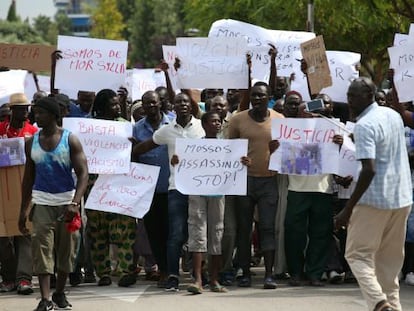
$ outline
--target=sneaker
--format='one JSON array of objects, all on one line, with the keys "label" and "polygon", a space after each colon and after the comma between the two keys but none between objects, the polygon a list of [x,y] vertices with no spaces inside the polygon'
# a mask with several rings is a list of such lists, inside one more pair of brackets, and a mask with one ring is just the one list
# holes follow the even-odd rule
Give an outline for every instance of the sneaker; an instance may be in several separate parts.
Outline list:
[{"label": "sneaker", "polygon": [[351,271],[347,271],[345,274],[345,280],[344,278],[345,283],[356,283],[357,281],[355,277]]},{"label": "sneaker", "polygon": [[166,288],[165,286],[165,291],[172,292],[178,292],[179,290],[179,282],[178,278],[174,276],[170,276],[167,281]]},{"label": "sneaker", "polygon": [[52,302],[52,301],[46,299],[42,299],[39,303],[35,311],[47,311],[54,310],[54,306]]},{"label": "sneaker", "polygon": [[31,281],[25,280],[20,280],[17,287],[17,293],[21,295],[28,295],[32,293],[33,293],[33,289]]},{"label": "sneaker", "polygon": [[249,275],[244,275],[238,278],[238,287],[251,287],[251,276]]},{"label": "sneaker", "polygon": [[118,282],[118,286],[121,287],[128,287],[135,284],[136,282],[136,276],[131,274],[132,275],[126,275],[122,276]]},{"label": "sneaker", "polygon": [[345,274],[343,273],[339,273],[333,270],[329,272],[328,282],[331,284],[342,284],[344,281]]},{"label": "sneaker", "polygon": [[85,272],[84,278],[83,281],[85,283],[96,283],[96,278],[93,272]]},{"label": "sneaker", "polygon": [[16,290],[16,286],[15,282],[11,281],[9,282],[1,282],[0,285],[0,292],[4,293],[7,292],[11,292],[15,290]]},{"label": "sneaker", "polygon": [[232,272],[223,272],[222,274],[221,272],[220,283],[224,286],[232,286],[235,280],[234,273]]},{"label": "sneaker", "polygon": [[82,283],[82,273],[80,272],[74,272],[69,274],[69,282],[71,286],[77,286]]},{"label": "sneaker", "polygon": [[105,275],[103,276],[102,276],[98,282],[98,286],[108,286],[112,284],[112,281],[110,277],[106,275]]},{"label": "sneaker", "polygon": [[407,274],[405,280],[405,284],[409,285],[414,286],[414,273],[412,272],[411,272]]},{"label": "sneaker", "polygon": [[270,277],[265,278],[263,288],[266,289],[276,289],[277,287],[277,285],[274,279],[270,275]]},{"label": "sneaker", "polygon": [[55,292],[52,295],[52,300],[56,305],[58,309],[65,310],[71,310],[72,308],[72,306],[68,301],[64,292],[61,293]]}]

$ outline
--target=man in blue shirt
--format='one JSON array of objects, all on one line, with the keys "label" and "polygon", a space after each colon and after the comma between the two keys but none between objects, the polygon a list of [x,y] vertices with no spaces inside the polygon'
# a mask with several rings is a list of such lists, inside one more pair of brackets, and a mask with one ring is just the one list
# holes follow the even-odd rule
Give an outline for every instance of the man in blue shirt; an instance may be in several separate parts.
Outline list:
[{"label": "man in blue shirt", "polygon": [[375,86],[370,79],[362,77],[352,81],[347,93],[349,105],[352,114],[357,120],[354,130],[354,135],[356,150],[356,157],[363,165],[354,191],[342,212],[335,217],[335,226],[337,230],[349,223],[345,256],[358,282],[364,297],[368,304],[369,310],[384,311],[401,310],[398,275],[402,267],[404,256],[404,244],[406,232],[406,221],[411,208],[412,200],[412,191],[410,170],[405,142],[404,127],[402,120],[398,113],[387,107],[381,107],[374,100]]},{"label": "man in blue shirt", "polygon": [[[168,232],[168,179],[170,174],[169,165],[168,150],[167,145],[162,145],[136,157],[134,161],[146,164],[160,166],[160,172],[153,200],[149,211],[144,217],[144,223],[153,254],[156,259],[160,274],[159,286],[164,287],[167,276],[167,253],[166,255]],[[161,105],[158,94],[154,91],[147,91],[142,97],[142,106],[145,112],[146,117],[140,120],[134,125],[133,132],[133,136],[137,142],[142,142],[152,138],[154,131],[166,124],[170,124],[170,119],[165,113],[161,112]]]}]

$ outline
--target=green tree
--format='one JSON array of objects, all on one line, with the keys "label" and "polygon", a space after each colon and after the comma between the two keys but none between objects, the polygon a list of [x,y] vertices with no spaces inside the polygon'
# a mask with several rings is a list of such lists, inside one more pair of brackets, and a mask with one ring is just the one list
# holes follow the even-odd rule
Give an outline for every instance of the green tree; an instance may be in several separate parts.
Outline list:
[{"label": "green tree", "polygon": [[55,15],[55,21],[57,29],[57,33],[61,35],[72,35],[71,26],[72,28],[72,23],[68,16],[65,14],[61,12],[60,12]]},{"label": "green tree", "polygon": [[11,22],[15,22],[20,20],[16,13],[16,4],[15,0],[12,0],[11,4],[10,4],[7,16],[7,21]]},{"label": "green tree", "polygon": [[184,27],[183,2],[179,0],[136,0],[136,10],[128,25],[131,36],[129,39],[130,45],[131,63],[141,65],[147,67],[151,67],[158,63],[162,57],[162,45],[175,44],[175,38],[184,35]]},{"label": "green tree", "polygon": [[122,16],[118,9],[116,2],[109,0],[99,0],[97,7],[93,10],[92,17],[93,23],[92,28],[90,33],[91,37],[100,38],[106,39],[119,40],[123,39],[122,32],[125,27]]},{"label": "green tree", "polygon": [[36,17],[35,17],[33,21],[33,25],[36,30],[41,34],[43,38],[46,38],[50,27],[52,26],[52,22],[50,18],[50,17],[44,15],[40,15]]},{"label": "green tree", "polygon": [[32,43],[45,44],[46,43],[39,33],[28,24],[19,21],[11,22],[0,20],[0,42],[14,43],[23,44],[28,43]]}]

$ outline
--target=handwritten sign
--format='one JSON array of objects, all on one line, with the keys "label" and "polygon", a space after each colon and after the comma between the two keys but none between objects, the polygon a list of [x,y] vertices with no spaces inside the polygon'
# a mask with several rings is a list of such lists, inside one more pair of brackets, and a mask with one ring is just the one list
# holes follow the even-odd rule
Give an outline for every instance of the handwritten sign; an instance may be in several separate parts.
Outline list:
[{"label": "handwritten sign", "polygon": [[344,177],[353,176],[353,180],[357,180],[359,176],[360,166],[360,162],[356,159],[355,146],[351,139],[347,135],[343,135],[343,143],[340,149],[339,157],[338,162],[338,175]]},{"label": "handwritten sign", "polygon": [[247,46],[246,41],[242,38],[177,38],[176,43],[176,51],[180,60],[181,65],[178,71],[178,78],[179,86],[184,89],[197,88],[247,88],[248,69],[246,59]]},{"label": "handwritten sign", "polygon": [[307,70],[307,74],[312,94],[317,94],[325,87],[332,86],[332,79],[330,73],[326,52],[325,46],[322,35],[301,44],[301,51],[304,59],[306,60],[308,68]]},{"label": "handwritten sign", "polygon": [[410,38],[410,36],[406,34],[395,33],[394,37],[393,46],[398,46],[406,44],[407,42]]},{"label": "handwritten sign", "polygon": [[176,46],[164,45],[162,45],[163,57],[163,58],[167,63],[169,66],[168,72],[172,86],[174,90],[179,90],[178,83],[177,78],[178,80],[178,72],[174,69],[174,65],[176,57],[178,56],[176,52]]},{"label": "handwritten sign", "polygon": [[117,89],[125,82],[126,74],[126,66],[128,42],[122,41],[109,40],[63,36],[58,36],[58,49],[62,51],[63,58],[57,61],[56,69],[55,88],[62,89],[88,90],[97,92],[104,88]]},{"label": "handwritten sign", "polygon": [[89,173],[96,174],[121,174],[129,172],[130,168],[130,158],[132,145],[128,138],[132,136],[132,126],[130,122],[122,122],[81,118],[63,118],[63,127],[69,130],[78,137],[82,145],[84,151],[87,158]]},{"label": "handwritten sign", "polygon": [[11,94],[16,93],[24,93],[25,89],[25,81],[27,74],[27,70],[12,70],[8,71],[0,72],[0,105],[9,102],[9,98]]},{"label": "handwritten sign", "polygon": [[18,138],[10,138],[0,139],[0,167],[5,167],[10,166],[21,165],[25,164],[25,159],[26,161],[25,154],[24,145],[25,145],[23,136]]},{"label": "handwritten sign", "polygon": [[247,155],[248,140],[242,139],[235,139],[231,140],[223,139],[176,139],[176,153],[179,159],[179,164],[175,165],[175,183],[178,190],[184,194],[205,195],[245,195],[247,190],[247,168],[240,161],[241,157]]},{"label": "handwritten sign", "polygon": [[390,68],[394,68],[394,83],[397,90],[400,102],[406,102],[410,101],[414,99],[414,95],[412,91],[414,87],[414,41],[410,41],[405,44],[400,46],[390,47],[388,48],[388,52],[390,59]]},{"label": "handwritten sign", "polygon": [[4,66],[13,69],[24,69],[34,71],[50,71],[51,67],[51,55],[56,49],[56,47],[36,44],[14,44],[0,43],[0,66]]},{"label": "handwritten sign", "polygon": [[272,139],[280,141],[280,147],[270,156],[269,169],[283,174],[294,175],[317,175],[337,172],[337,162],[332,159],[338,159],[339,147],[332,142],[333,136],[339,132],[339,127],[328,121],[322,118],[305,119],[295,118],[287,118],[283,119],[272,119]]},{"label": "handwritten sign", "polygon": [[120,175],[100,175],[96,181],[86,202],[85,208],[89,209],[115,213],[129,216],[137,218],[143,218],[145,214],[149,211],[155,190],[160,168],[157,166],[135,163],[131,163],[130,169],[128,173]]},{"label": "handwritten sign", "polygon": [[[326,51],[328,61],[329,69],[331,73],[332,80],[332,84],[330,87],[324,88],[319,92],[321,93],[329,95],[333,101],[347,103],[347,98],[346,94],[350,84],[354,79],[359,77],[359,71],[357,71],[355,65],[360,62],[361,56],[359,53],[340,51]],[[304,100],[308,101],[310,100],[306,76],[300,71],[300,65],[299,61],[295,68],[295,79],[291,84],[291,89],[300,92]],[[302,58],[302,54],[296,54],[297,58]]]},{"label": "handwritten sign", "polygon": [[277,30],[271,30],[247,23],[229,19],[223,19],[214,22],[211,26],[208,37],[227,38],[244,37],[248,42],[249,52],[252,56],[252,76],[257,79],[263,81],[268,81],[270,68],[269,43],[276,45],[278,52],[276,62],[278,76],[289,76],[293,71],[293,66],[296,61],[292,56],[293,51],[300,50],[300,43],[307,41],[315,37],[315,33],[291,31]]},{"label": "handwritten sign", "polygon": [[152,91],[159,86],[166,86],[165,77],[163,72],[155,72],[155,68],[151,69],[137,69],[127,70],[128,72],[126,82],[127,88],[130,94],[133,101],[139,99],[141,99],[143,94],[147,91]]}]

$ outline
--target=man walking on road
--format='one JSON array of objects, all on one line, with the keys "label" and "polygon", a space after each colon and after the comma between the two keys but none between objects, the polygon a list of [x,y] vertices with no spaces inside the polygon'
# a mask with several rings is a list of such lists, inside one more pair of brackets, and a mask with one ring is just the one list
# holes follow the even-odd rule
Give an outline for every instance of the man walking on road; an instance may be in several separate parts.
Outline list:
[{"label": "man walking on road", "polygon": [[401,310],[398,275],[402,267],[404,256],[404,244],[406,232],[406,221],[411,208],[412,200],[412,191],[409,162],[405,145],[404,125],[398,113],[388,107],[380,107],[374,100],[375,86],[370,79],[362,77],[353,81],[348,90],[347,96],[352,115],[356,118],[357,122],[354,129],[354,136],[356,148],[356,158],[361,161],[362,167],[354,192],[343,210],[335,219],[335,226],[337,230],[349,223],[345,256],[358,282],[364,297],[368,304],[369,310],[380,311],[386,311]]}]

